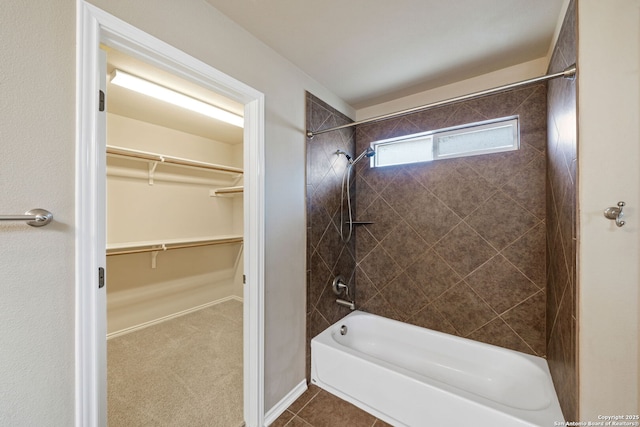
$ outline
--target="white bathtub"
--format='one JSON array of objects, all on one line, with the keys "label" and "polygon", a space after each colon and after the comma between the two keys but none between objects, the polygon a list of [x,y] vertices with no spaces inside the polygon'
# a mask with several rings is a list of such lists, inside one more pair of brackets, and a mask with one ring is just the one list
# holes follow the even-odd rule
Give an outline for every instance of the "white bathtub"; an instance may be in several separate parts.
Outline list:
[{"label": "white bathtub", "polygon": [[[359,311],[354,311],[312,339],[312,383],[395,426],[425,427],[472,426],[477,427],[554,426],[554,422],[564,421],[546,361],[541,358],[399,322]],[[340,330],[344,324],[348,333],[341,335]]]}]

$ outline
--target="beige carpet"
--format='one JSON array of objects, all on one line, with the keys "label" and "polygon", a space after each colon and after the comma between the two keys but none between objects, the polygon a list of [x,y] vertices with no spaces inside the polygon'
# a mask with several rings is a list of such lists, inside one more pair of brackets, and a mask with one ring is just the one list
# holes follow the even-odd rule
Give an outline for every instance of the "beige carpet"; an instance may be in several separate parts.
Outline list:
[{"label": "beige carpet", "polygon": [[243,377],[242,302],[228,301],[223,303],[125,335],[108,340],[108,423],[110,427],[165,426],[204,426],[237,427],[243,425]]}]

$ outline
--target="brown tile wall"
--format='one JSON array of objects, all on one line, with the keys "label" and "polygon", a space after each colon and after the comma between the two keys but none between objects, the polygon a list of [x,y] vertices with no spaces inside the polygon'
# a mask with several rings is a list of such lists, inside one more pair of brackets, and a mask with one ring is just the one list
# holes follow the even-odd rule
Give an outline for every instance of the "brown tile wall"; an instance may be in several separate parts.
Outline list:
[{"label": "brown tile wall", "polygon": [[545,252],[546,101],[546,85],[539,84],[377,123],[357,126],[356,135],[357,153],[376,140],[513,115],[520,115],[521,149],[516,151],[394,167],[372,168],[365,161],[357,166],[357,219],[375,221],[374,225],[358,227],[356,237],[356,299],[359,309],[425,327],[533,354],[544,356],[546,351],[545,338]]},{"label": "brown tile wall", "polygon": [[[356,297],[359,309],[446,332],[539,355],[547,354],[566,418],[575,420],[576,408],[575,216],[576,172],[575,83],[560,79],[549,83],[548,124],[545,112],[548,91],[542,84],[357,128],[357,150],[353,131],[348,130],[320,135],[307,141],[308,259],[307,302],[307,340],[349,312],[335,303],[329,286],[336,273],[349,277],[349,284],[358,283]],[[369,170],[364,160],[357,166],[357,219],[376,221],[374,225],[357,227],[355,240],[343,245],[338,236],[340,185],[346,162],[334,153],[338,149],[357,155],[370,141],[518,113],[521,120],[521,151],[433,162],[425,164]],[[550,71],[555,72],[575,61],[575,5],[571,3]],[[307,94],[307,123],[311,130],[346,123],[350,120],[311,94]]]},{"label": "brown tile wall", "polygon": [[[547,219],[547,292],[546,333],[548,362],[564,415],[567,420],[578,420],[577,330],[576,294],[577,290],[576,271],[577,135],[576,94],[576,82],[564,79],[557,79],[549,82],[548,97],[548,130]],[[571,1],[551,61],[549,72],[557,72],[576,62],[577,40],[576,15],[576,3]]]},{"label": "brown tile wall", "polygon": [[[353,128],[319,135],[307,140],[307,164],[306,169],[307,191],[307,373],[309,377],[310,353],[309,343],[311,338],[350,312],[348,308],[337,305],[331,286],[334,277],[339,274],[345,277],[351,288],[350,293],[354,294],[355,248],[355,238],[346,244],[341,241],[338,230],[342,179],[347,163],[345,157],[336,155],[336,150],[342,150],[353,156],[355,149],[354,129]],[[307,92],[306,99],[307,128],[313,130],[336,126],[352,122],[348,118],[313,95]]]}]

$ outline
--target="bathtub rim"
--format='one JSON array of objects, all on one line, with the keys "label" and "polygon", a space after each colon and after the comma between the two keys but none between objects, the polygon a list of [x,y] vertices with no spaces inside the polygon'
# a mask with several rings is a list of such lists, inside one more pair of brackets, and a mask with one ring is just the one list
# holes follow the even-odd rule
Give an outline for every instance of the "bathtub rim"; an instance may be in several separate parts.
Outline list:
[{"label": "bathtub rim", "polygon": [[[365,410],[380,419],[393,425],[398,425],[399,421],[370,406],[365,402],[338,389],[334,385],[328,384],[318,377],[317,361],[314,356],[314,348],[318,346],[328,347],[351,358],[362,359],[378,368],[398,374],[410,381],[418,382],[454,398],[463,400],[472,405],[477,405],[519,422],[523,425],[537,425],[529,418],[539,418],[534,415],[547,413],[554,416],[553,421],[565,421],[562,413],[547,362],[544,358],[494,345],[473,340],[399,321],[374,314],[356,310],[332,324],[311,340],[311,382],[325,390]],[[475,346],[480,345],[510,356],[516,355],[535,365],[545,377],[545,388],[550,394],[550,403],[542,409],[531,410],[514,407],[446,383],[436,379],[430,378],[398,365],[367,354],[335,341],[332,335],[338,332],[341,325],[353,317],[370,317],[395,324],[403,328],[411,328],[419,331],[423,330],[440,338],[448,340],[462,341]],[[423,377],[428,381],[420,381]]]}]

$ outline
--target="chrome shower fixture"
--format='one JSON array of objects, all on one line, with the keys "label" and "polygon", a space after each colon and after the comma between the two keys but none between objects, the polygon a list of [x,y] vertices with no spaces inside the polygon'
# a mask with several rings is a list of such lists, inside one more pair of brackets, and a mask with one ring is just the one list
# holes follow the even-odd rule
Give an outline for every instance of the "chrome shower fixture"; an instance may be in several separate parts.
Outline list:
[{"label": "chrome shower fixture", "polygon": [[336,299],[336,303],[343,306],[350,308],[350,310],[355,310],[355,301],[351,300],[349,296],[349,288],[343,277],[340,274],[333,279],[332,286],[333,291],[335,295],[340,297]]},{"label": "chrome shower fixture", "polygon": [[[375,152],[371,147],[367,147],[354,161],[347,153],[341,150],[337,150],[335,154],[339,155],[343,154],[347,158],[348,164],[344,171],[342,180],[341,193],[340,220],[340,236],[342,241],[346,243],[350,240],[353,229],[353,216],[351,204],[350,183],[351,175],[350,171],[355,164],[363,158],[370,158],[374,156]],[[348,222],[344,221],[344,214],[345,194],[346,192],[346,201],[348,213]],[[348,232],[346,235],[343,229],[346,223],[348,226]]]},{"label": "chrome shower fixture", "polygon": [[365,157],[370,158],[374,156],[375,155],[375,151],[370,147],[368,147],[352,162],[351,163],[352,165],[356,163],[360,160]]},{"label": "chrome shower fixture", "polygon": [[351,160],[351,156],[348,155],[345,151],[341,150],[337,150],[335,153],[335,154],[340,155],[344,155],[347,159],[350,164],[352,163]]},{"label": "chrome shower fixture", "polygon": [[353,160],[351,156],[349,154],[342,150],[336,150],[335,154],[340,155],[344,155],[348,161],[349,165],[353,165],[363,158],[364,157],[370,158],[371,157],[375,155],[375,151],[370,147],[367,147],[365,151],[364,151]]}]

